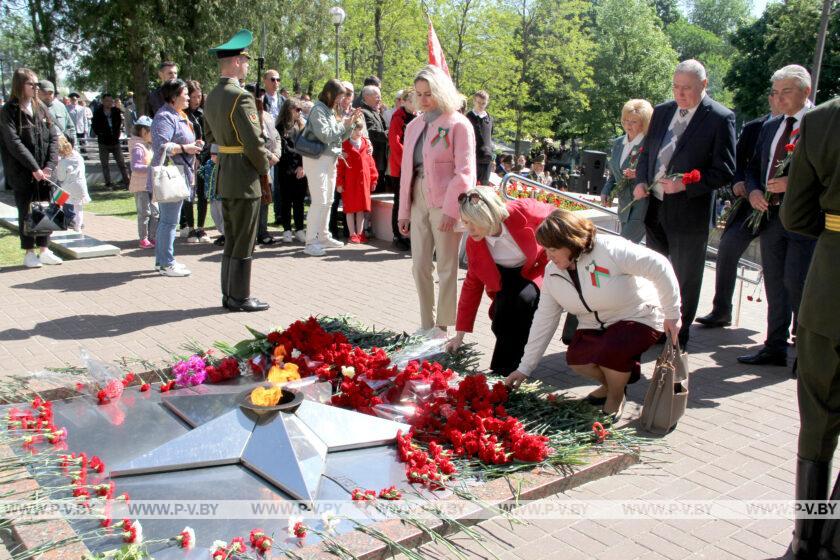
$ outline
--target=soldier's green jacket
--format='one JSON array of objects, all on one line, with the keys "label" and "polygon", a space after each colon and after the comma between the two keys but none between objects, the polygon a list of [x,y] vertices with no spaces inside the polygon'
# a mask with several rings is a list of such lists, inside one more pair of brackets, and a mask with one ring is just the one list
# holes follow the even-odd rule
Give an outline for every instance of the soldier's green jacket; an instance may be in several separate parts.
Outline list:
[{"label": "soldier's green jacket", "polygon": [[840,131],[840,98],[836,98],[808,112],[804,117],[800,127],[800,137],[795,150],[790,170],[787,189],[780,212],[782,223],[790,231],[819,238],[805,284],[798,320],[806,328],[832,340],[840,342],[840,267],[840,232],[825,230],[825,214],[840,215]]},{"label": "soldier's green jacket", "polygon": [[[217,192],[219,197],[232,199],[243,198],[249,199],[261,197],[259,176],[268,173],[269,165],[269,155],[262,139],[254,96],[239,85],[238,80],[223,77],[207,96],[204,111],[206,142],[217,144],[220,148],[217,163],[218,167]],[[225,148],[237,148],[244,147],[243,154],[223,154]]]}]

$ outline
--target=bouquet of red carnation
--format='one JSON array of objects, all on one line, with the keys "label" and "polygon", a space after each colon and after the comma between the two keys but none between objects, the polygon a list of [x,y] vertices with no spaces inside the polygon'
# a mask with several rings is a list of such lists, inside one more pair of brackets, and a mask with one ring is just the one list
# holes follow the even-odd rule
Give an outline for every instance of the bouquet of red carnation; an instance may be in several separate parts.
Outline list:
[{"label": "bouquet of red carnation", "polygon": [[[672,181],[680,180],[685,186],[700,182],[702,178],[701,172],[698,169],[694,169],[688,172],[673,174],[666,176]],[[631,208],[638,200],[634,200],[620,211],[623,212]],[[650,193],[659,180],[646,187],[646,193]]]}]

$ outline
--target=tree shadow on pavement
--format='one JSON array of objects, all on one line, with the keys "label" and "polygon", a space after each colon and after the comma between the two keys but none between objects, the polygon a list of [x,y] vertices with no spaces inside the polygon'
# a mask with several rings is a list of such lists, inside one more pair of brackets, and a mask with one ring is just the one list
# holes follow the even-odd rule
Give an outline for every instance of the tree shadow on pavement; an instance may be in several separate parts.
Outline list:
[{"label": "tree shadow on pavement", "polygon": [[12,285],[11,288],[39,290],[57,290],[63,292],[85,292],[102,290],[119,286],[140,278],[159,276],[150,266],[150,270],[140,270],[120,272],[105,272],[74,274],[69,274],[44,278],[31,282]]},{"label": "tree shadow on pavement", "polygon": [[19,341],[38,336],[54,340],[78,340],[115,337],[139,331],[151,327],[175,323],[189,319],[226,314],[227,312],[220,306],[193,309],[172,309],[129,313],[121,315],[83,314],[47,320],[36,324],[32,329],[27,330],[12,328],[0,332],[0,341]]}]

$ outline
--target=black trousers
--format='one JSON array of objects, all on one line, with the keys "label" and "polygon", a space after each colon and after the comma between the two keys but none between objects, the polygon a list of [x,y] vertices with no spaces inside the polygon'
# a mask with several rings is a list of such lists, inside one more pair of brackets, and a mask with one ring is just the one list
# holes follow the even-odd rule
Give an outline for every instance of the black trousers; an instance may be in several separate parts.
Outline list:
[{"label": "black trousers", "polygon": [[764,347],[786,354],[792,316],[795,324],[799,309],[806,277],[816,245],[815,239],[789,232],[785,230],[779,218],[779,206],[773,206],[769,209],[765,225],[760,234],[760,245],[768,309],[768,329]]},{"label": "black trousers", "polygon": [[724,315],[731,315],[732,309],[732,302],[737,276],[738,262],[751,243],[757,236],[745,223],[751,212],[752,208],[747,200],[743,200],[727,224],[719,244],[716,265],[715,294],[713,302],[713,312]]},{"label": "black trousers", "polygon": [[30,191],[22,191],[14,190],[14,194],[15,202],[18,213],[19,233],[21,248],[25,250],[30,250],[36,247],[43,248],[47,248],[50,235],[30,236],[24,234],[24,221],[29,212],[30,206],[32,202],[50,200],[50,188],[42,183]]},{"label": "black trousers", "polygon": [[[340,193],[336,191],[334,194],[334,200],[330,210],[329,230],[333,238],[338,239],[348,237],[345,214],[338,211],[342,198]],[[343,234],[340,232],[343,228]]]},{"label": "black trousers", "polygon": [[494,298],[491,329],[496,337],[496,341],[490,366],[494,373],[506,376],[517,368],[524,352],[532,322],[539,302],[540,292],[534,283],[522,277],[521,267],[509,268],[498,266],[501,276],[501,289]]},{"label": "black trousers", "polygon": [[647,246],[669,258],[678,281],[682,303],[681,310],[682,324],[679,335],[680,345],[685,348],[689,339],[691,325],[695,318],[699,301],[705,264],[706,250],[709,234],[708,230],[701,232],[679,232],[666,230],[659,221],[659,209],[662,202],[651,196],[646,221],[646,242]]},{"label": "black trousers", "polygon": [[[275,221],[280,223],[285,231],[296,231],[305,230],[305,222],[304,203],[308,190],[308,183],[306,177],[299,179],[292,175],[278,173],[276,177],[277,182],[274,189],[275,203]],[[294,217],[294,229],[292,229],[292,217]]]},{"label": "black trousers", "polygon": [[128,186],[129,180],[129,176],[121,148],[121,144],[109,145],[98,143],[100,164],[107,187],[112,185],[109,163],[109,155],[113,156],[122,177],[123,182]]},{"label": "black trousers", "polygon": [[391,219],[392,229],[394,240],[404,239],[404,236],[399,232],[398,219],[400,200],[400,178],[387,175],[386,180],[388,186],[394,194],[394,202]]},{"label": "black trousers", "polygon": [[[185,200],[181,209],[180,228],[201,229],[205,227],[208,203],[204,189],[204,182],[201,174],[197,174],[196,178],[195,195],[194,201]],[[197,222],[194,208],[194,204],[197,211]]]},{"label": "black trousers", "polygon": [[489,185],[489,178],[491,173],[495,166],[493,162],[477,162],[477,185]]}]

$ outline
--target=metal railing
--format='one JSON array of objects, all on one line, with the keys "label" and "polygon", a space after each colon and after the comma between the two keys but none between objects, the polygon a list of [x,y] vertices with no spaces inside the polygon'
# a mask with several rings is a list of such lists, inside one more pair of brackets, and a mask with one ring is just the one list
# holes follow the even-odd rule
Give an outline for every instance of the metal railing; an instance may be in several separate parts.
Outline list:
[{"label": "metal railing", "polygon": [[[516,181],[546,191],[564,199],[598,211],[612,217],[618,222],[618,212],[612,209],[586,199],[573,193],[556,189],[515,173],[508,173],[503,178],[499,187],[503,196],[511,201],[517,199],[508,192],[508,186],[511,181]],[[737,326],[739,322],[741,304],[744,286],[744,282],[754,285],[756,291],[763,281],[763,271],[761,265],[742,258],[738,262],[738,272],[736,278],[740,281],[737,306],[735,316],[735,325]],[[614,235],[621,235],[618,231],[595,224],[596,228],[601,232]],[[718,255],[718,249],[707,244],[707,254]],[[707,260],[705,264],[707,268],[715,269],[715,263]],[[747,276],[747,271],[753,272],[755,277]]]}]

